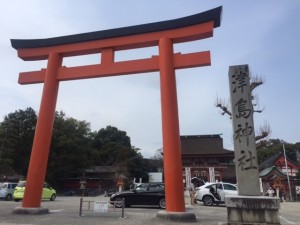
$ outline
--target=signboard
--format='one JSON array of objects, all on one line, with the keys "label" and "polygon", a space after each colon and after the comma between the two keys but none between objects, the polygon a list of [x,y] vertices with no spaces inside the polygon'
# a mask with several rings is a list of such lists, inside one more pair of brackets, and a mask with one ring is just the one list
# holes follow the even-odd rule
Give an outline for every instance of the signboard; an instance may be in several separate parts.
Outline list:
[{"label": "signboard", "polygon": [[94,204],[94,212],[108,212],[108,202],[106,201],[95,201]]},{"label": "signboard", "polygon": [[209,167],[209,182],[212,182],[210,183],[215,182],[216,182],[215,177],[215,172],[214,167]]},{"label": "signboard", "polygon": [[300,194],[300,186],[296,186],[295,189],[296,187],[296,193],[297,195]]},{"label": "signboard", "polygon": [[260,188],[260,192],[263,193],[263,187],[262,180],[263,179],[259,178]]},{"label": "signboard", "polygon": [[162,172],[151,172],[147,175],[149,175],[149,180],[150,184],[152,182],[162,182]]},{"label": "signboard", "polygon": [[191,188],[191,171],[189,167],[185,167],[185,172],[186,178],[185,182],[186,180],[186,186],[187,188]]}]

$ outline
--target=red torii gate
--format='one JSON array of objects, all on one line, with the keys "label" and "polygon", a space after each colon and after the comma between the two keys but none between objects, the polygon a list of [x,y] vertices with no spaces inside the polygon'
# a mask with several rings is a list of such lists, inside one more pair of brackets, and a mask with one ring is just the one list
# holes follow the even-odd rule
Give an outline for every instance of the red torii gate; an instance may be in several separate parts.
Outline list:
[{"label": "red torii gate", "polygon": [[[162,118],[164,161],[164,172],[166,191],[166,210],[170,212],[185,212],[180,141],[176,86],[175,69],[187,68],[210,65],[210,51],[185,54],[173,54],[173,44],[197,40],[212,37],[214,28],[220,26],[222,6],[208,11],[179,19],[114,29],[46,39],[20,40],[11,39],[12,47],[16,49],[20,58],[27,61],[48,59],[47,68],[39,71],[21,72],[19,76],[19,84],[25,84],[44,83],[40,108],[28,171],[26,188],[22,208],[40,208],[42,189],[45,177],[50,145],[59,85],[60,81],[122,75],[156,71],[160,72]],[[153,56],[149,58],[118,62],[114,62],[114,51],[142,48],[152,46],[159,46],[159,56]],[[101,64],[71,67],[62,66],[62,59],[66,57],[91,54],[101,53]]]}]

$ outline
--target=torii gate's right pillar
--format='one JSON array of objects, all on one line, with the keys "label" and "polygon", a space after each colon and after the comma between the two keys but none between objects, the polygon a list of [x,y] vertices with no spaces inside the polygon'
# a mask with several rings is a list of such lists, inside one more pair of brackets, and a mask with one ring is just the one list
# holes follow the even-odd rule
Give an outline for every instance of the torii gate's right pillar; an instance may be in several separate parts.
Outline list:
[{"label": "torii gate's right pillar", "polygon": [[[163,143],[165,183],[167,187],[165,191],[167,204],[167,211],[178,212],[184,212],[185,208],[184,195],[178,195],[175,193],[182,193],[184,192],[183,188],[182,177],[177,175],[182,173],[181,153],[180,144],[180,139],[179,122],[177,98],[176,81],[173,58],[173,44],[171,40],[167,38],[161,38],[159,41],[159,62],[160,74],[161,96]],[[178,196],[175,199],[174,196]]]},{"label": "torii gate's right pillar", "polygon": [[164,173],[166,189],[165,188],[166,202],[166,211],[160,211],[156,216],[170,220],[182,220],[195,222],[196,218],[194,213],[185,211],[185,206],[184,195],[176,193],[184,193],[183,182],[182,183],[183,177],[177,175],[182,174],[182,167],[181,152],[180,139],[179,122],[177,98],[176,81],[174,63],[173,43],[171,39],[164,37],[159,40],[159,62],[160,78],[161,98],[162,120],[163,149],[164,157]]}]

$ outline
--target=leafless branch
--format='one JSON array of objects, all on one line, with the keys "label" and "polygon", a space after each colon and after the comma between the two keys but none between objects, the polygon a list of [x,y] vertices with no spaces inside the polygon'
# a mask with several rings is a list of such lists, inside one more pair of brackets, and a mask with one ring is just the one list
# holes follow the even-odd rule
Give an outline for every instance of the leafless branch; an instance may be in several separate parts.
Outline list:
[{"label": "leafless branch", "polygon": [[271,131],[270,125],[266,122],[265,122],[263,126],[259,128],[259,130],[258,134],[255,138],[255,141],[261,140],[267,138],[269,135],[270,137]]},{"label": "leafless branch", "polygon": [[252,91],[257,87],[261,85],[265,82],[261,76],[260,76],[254,75],[256,76],[251,76],[250,85],[250,90]]},{"label": "leafless branch", "polygon": [[229,102],[227,102],[223,99],[221,99],[217,97],[216,100],[215,106],[220,108],[222,110],[221,115],[225,115],[225,114],[229,115],[230,119],[232,115],[230,111],[229,110],[230,106]]}]

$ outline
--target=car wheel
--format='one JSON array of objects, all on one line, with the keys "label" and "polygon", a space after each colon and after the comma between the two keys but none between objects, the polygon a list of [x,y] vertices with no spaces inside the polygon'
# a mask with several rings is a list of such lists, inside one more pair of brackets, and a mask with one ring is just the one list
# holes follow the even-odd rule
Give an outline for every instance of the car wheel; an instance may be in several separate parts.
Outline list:
[{"label": "car wheel", "polygon": [[56,195],[54,194],[53,193],[50,199],[50,201],[54,201],[56,199]]},{"label": "car wheel", "polygon": [[21,200],[19,199],[14,199],[15,202],[19,202]]},{"label": "car wheel", "polygon": [[203,196],[203,199],[202,200],[205,206],[209,206],[213,205],[213,201],[214,202],[212,197],[208,195]]},{"label": "car wheel", "polygon": [[163,198],[159,200],[159,207],[163,209],[167,208],[166,207],[165,198]]},{"label": "car wheel", "polygon": [[11,201],[12,199],[12,195],[10,194],[8,194],[5,199],[7,201]]},{"label": "car wheel", "polygon": [[117,197],[113,200],[118,202],[114,203],[115,207],[120,208],[123,206],[123,202],[122,204],[123,199],[121,197]]}]

